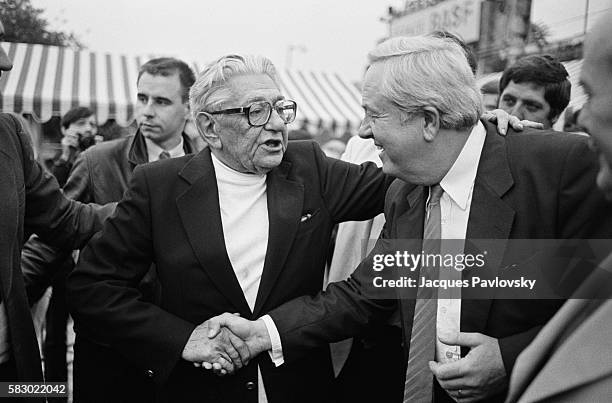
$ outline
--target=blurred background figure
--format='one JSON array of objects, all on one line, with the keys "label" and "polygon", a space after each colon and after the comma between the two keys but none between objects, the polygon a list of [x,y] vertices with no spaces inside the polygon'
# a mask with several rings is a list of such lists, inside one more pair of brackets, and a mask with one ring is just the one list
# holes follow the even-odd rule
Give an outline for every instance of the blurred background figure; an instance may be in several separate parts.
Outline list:
[{"label": "blurred background figure", "polygon": [[483,105],[485,111],[490,111],[498,108],[499,92],[499,79],[495,78],[484,83],[480,88],[483,98]]},{"label": "blurred background figure", "polygon": [[79,106],[68,111],[61,119],[61,131],[62,135],[61,146],[61,152],[57,154],[52,163],[50,170],[59,182],[61,187],[64,185],[76,158],[80,153],[95,144],[102,141],[102,136],[98,136],[98,128],[93,111],[87,107]]}]

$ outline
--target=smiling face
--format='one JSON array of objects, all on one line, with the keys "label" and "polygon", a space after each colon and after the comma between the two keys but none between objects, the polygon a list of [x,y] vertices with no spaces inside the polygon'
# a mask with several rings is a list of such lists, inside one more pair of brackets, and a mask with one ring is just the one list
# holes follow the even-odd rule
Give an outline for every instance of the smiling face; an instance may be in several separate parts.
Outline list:
[{"label": "smiling face", "polygon": [[424,137],[423,118],[419,115],[406,118],[397,107],[391,104],[380,92],[383,75],[383,67],[379,64],[374,64],[367,70],[364,82],[362,100],[365,116],[359,130],[359,135],[364,138],[372,138],[379,150],[379,156],[383,164],[383,172],[402,179],[410,183],[423,183],[428,175],[423,156],[428,145]]},{"label": "smiling face", "polygon": [[[214,123],[210,127],[217,139],[209,143],[212,151],[218,159],[236,171],[250,173],[265,174],[281,163],[288,141],[287,126],[274,109],[268,123],[260,127],[250,127],[246,114],[225,114],[211,115],[211,119]],[[267,101],[274,105],[279,99],[284,99],[274,81],[267,74],[245,74],[231,77],[226,84],[230,94],[229,98],[223,101],[223,106],[210,108],[210,112],[225,109],[246,107],[257,101]]]},{"label": "smiling face", "polygon": [[183,90],[177,73],[167,76],[150,74],[145,72],[141,76],[138,82],[138,89],[136,111],[137,121],[144,137],[148,138],[161,147],[167,150],[172,148],[179,144],[181,134],[185,126],[186,121],[189,115],[188,103],[183,101],[182,96]]}]

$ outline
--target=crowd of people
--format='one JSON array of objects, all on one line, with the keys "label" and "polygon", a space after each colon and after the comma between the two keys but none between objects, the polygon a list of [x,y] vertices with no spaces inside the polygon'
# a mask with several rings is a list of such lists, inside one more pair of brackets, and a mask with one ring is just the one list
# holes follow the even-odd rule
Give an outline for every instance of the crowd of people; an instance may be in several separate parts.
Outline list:
[{"label": "crowd of people", "polygon": [[[106,142],[97,134],[96,115],[86,107],[76,107],[61,118],[62,149],[48,168],[36,159],[25,126],[11,114],[0,113],[0,314],[0,382],[66,382],[67,316],[72,315],[75,331],[72,392],[74,402],[460,402],[608,402],[612,385],[612,365],[609,361],[612,302],[612,245],[603,253],[580,254],[590,240],[612,240],[612,47],[606,39],[612,32],[609,15],[587,35],[581,81],[589,98],[580,111],[566,111],[566,126],[589,136],[551,130],[570,102],[571,85],[562,63],[547,55],[526,56],[507,68],[499,80],[477,86],[475,57],[459,38],[442,31],[422,36],[389,38],[371,51],[362,90],[363,122],[345,149],[330,141],[327,148],[288,132],[299,113],[299,104],[282,96],[274,64],[264,56],[226,55],[209,64],[196,76],[187,64],[175,58],[155,58],[142,65],[137,76],[136,133]],[[555,284],[555,299],[536,293],[510,299],[500,288],[485,296],[469,286],[477,276],[498,280],[515,274]],[[400,254],[452,256],[477,254],[480,240],[486,241],[486,263],[476,270],[419,264],[409,270],[398,270],[389,258]],[[42,363],[30,309],[51,285],[53,291],[46,317]],[[18,69],[0,48],[0,72]],[[557,240],[552,251],[536,249],[541,240]],[[432,282],[462,286],[429,287]],[[45,401],[45,396],[29,397],[25,401]],[[187,132],[196,130],[200,141]]]}]

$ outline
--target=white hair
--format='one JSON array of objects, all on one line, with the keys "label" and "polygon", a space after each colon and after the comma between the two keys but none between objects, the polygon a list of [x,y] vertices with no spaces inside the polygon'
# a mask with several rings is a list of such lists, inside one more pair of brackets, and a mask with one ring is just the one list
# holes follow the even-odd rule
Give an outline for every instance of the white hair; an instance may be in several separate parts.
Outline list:
[{"label": "white hair", "polygon": [[279,84],[275,67],[270,60],[262,56],[250,55],[233,55],[224,56],[206,66],[198,76],[189,93],[189,99],[191,111],[194,117],[200,112],[205,110],[213,105],[217,106],[229,97],[228,89],[225,85],[230,78],[237,75],[250,74],[267,74],[279,88]]},{"label": "white hair", "polygon": [[401,110],[409,115],[420,111],[424,106],[432,106],[439,111],[441,128],[459,130],[468,128],[476,124],[483,110],[481,95],[463,49],[454,40],[427,36],[417,36],[413,37],[397,37],[389,39],[377,46],[369,55],[371,65],[378,64],[383,68],[381,94]]}]

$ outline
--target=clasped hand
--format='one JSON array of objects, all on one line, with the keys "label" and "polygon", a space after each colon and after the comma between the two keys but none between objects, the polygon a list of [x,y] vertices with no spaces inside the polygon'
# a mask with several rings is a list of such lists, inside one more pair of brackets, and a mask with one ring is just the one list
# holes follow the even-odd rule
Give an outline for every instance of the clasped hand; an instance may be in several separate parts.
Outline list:
[{"label": "clasped hand", "polygon": [[250,321],[235,315],[225,313],[208,320],[195,328],[184,348],[182,358],[193,363],[194,366],[212,370],[218,375],[232,374],[237,370],[247,365],[251,359],[270,348],[270,342],[266,327],[262,320]]}]

